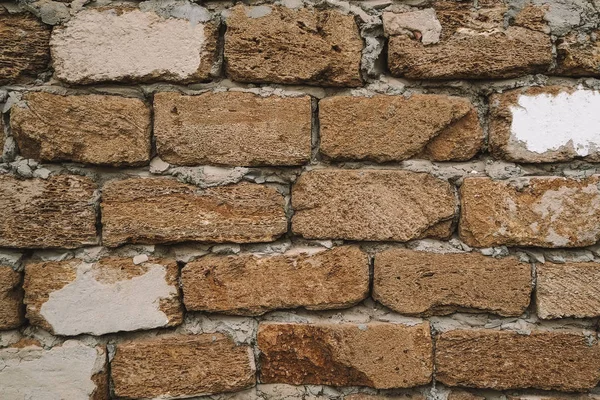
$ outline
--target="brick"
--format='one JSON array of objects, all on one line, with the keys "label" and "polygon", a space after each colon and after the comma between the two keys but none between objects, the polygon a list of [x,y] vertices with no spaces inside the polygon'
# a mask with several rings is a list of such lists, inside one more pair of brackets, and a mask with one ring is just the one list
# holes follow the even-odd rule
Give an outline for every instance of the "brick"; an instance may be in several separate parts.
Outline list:
[{"label": "brick", "polygon": [[486,400],[484,396],[479,396],[464,390],[451,390],[449,394],[448,395],[447,400]]},{"label": "brick", "polygon": [[520,316],[529,304],[531,292],[531,269],[529,264],[523,263],[512,257],[508,257],[500,259],[484,256],[478,253],[444,254],[430,253],[399,248],[384,251],[375,255],[373,298],[400,314],[420,315],[443,315],[458,311],[481,311],[507,316]]},{"label": "brick", "polygon": [[425,173],[417,173],[399,170],[361,170],[323,169],[303,173],[294,186],[292,196],[292,205],[295,211],[292,223],[294,233],[313,239],[383,240],[406,241],[425,236],[430,228],[437,228],[437,225],[453,218],[456,206],[455,196],[452,188],[448,183]]},{"label": "brick", "polygon": [[96,220],[94,204],[96,185],[92,180],[86,177],[71,175],[51,175],[47,180],[37,179],[20,180],[8,175],[0,175],[0,209],[4,210],[0,221],[0,246],[22,248],[74,248],[84,245],[97,243],[96,230],[95,224]]},{"label": "brick", "polygon": [[600,107],[600,92],[589,90],[579,90],[572,88],[556,86],[549,86],[513,90],[491,96],[490,101],[490,124],[489,143],[492,154],[496,157],[511,161],[533,163],[569,161],[579,157],[592,162],[600,162],[600,134],[597,130],[600,117],[595,111]]},{"label": "brick", "polygon": [[507,331],[477,330],[457,330],[441,333],[436,342],[436,379],[446,385],[496,389],[501,390],[523,388],[532,388],[548,390],[579,391],[594,387],[600,378],[597,341],[590,343],[590,339],[581,333],[555,332],[533,332],[528,335]]},{"label": "brick", "polygon": [[57,335],[78,335],[84,333],[98,335],[121,331],[130,331],[179,325],[183,319],[182,309],[178,293],[178,267],[175,261],[153,260],[136,265],[131,258],[104,258],[97,262],[87,263],[76,259],[65,261],[53,261],[26,265],[24,286],[26,294],[27,317],[31,324],[41,327]]},{"label": "brick", "polygon": [[274,96],[264,97],[250,93],[236,92],[214,92],[192,97],[175,93],[159,93],[154,96],[155,124],[155,132],[158,154],[164,160],[172,164],[184,165],[215,164],[245,166],[270,165],[299,165],[309,161],[311,153],[311,100],[309,96],[291,98]]},{"label": "brick", "polygon": [[[72,16],[70,20],[62,26],[54,28],[51,43],[56,78],[70,83],[85,84],[100,82],[123,81],[129,82],[164,81],[184,82],[209,80],[216,58],[218,26],[211,22],[192,21],[171,16],[164,18],[152,11],[145,11],[132,7],[85,9]],[[191,15],[204,15],[207,11],[199,6],[191,5],[187,13]]]},{"label": "brick", "polygon": [[24,321],[23,302],[23,291],[21,287],[22,274],[13,270],[11,267],[0,265],[0,330],[6,330],[18,328]]},{"label": "brick", "polygon": [[150,109],[139,99],[116,96],[94,95],[63,96],[40,92],[24,94],[22,102],[15,104],[11,109],[11,128],[23,157],[49,161],[70,161],[95,164],[122,165],[140,165],[149,161],[151,141],[150,135],[151,127]]},{"label": "brick", "polygon": [[409,326],[387,323],[371,323],[362,325],[348,324],[298,324],[264,323],[259,326],[257,342],[260,350],[261,376],[261,383],[286,383],[296,385],[308,384],[342,386],[367,386],[381,389],[419,386],[430,382],[432,375],[432,346],[429,323]]},{"label": "brick", "polygon": [[103,244],[112,247],[125,243],[170,243],[187,241],[224,242],[242,243],[271,241],[287,231],[287,220],[284,210],[284,197],[273,188],[244,182],[238,184],[201,190],[194,186],[163,178],[132,178],[111,181],[104,185],[102,205]]},{"label": "brick", "polygon": [[3,368],[0,369],[0,387],[2,387],[2,397],[8,399],[75,399],[108,400],[108,385],[106,363],[106,350],[102,347],[92,347],[74,340],[69,340],[60,345],[47,350],[36,344],[23,343],[0,349],[0,362]]},{"label": "brick", "polygon": [[374,395],[359,393],[345,396],[342,400],[426,400],[425,396],[421,394],[409,394],[387,395]]},{"label": "brick", "polygon": [[120,398],[180,398],[240,390],[255,385],[255,373],[254,356],[249,346],[237,345],[229,338],[221,334],[181,335],[172,334],[149,339],[121,343],[117,345],[115,355],[111,363],[111,375],[114,386],[114,394]]},{"label": "brick", "polygon": [[344,246],[314,253],[314,249],[293,249],[281,255],[263,255],[253,254],[226,256],[209,255],[188,263],[183,269],[181,279],[186,309],[190,311],[204,311],[243,315],[259,315],[274,309],[302,307],[313,310],[331,309],[348,307],[361,301],[369,295],[369,257],[356,246]]},{"label": "brick", "polygon": [[39,21],[32,15],[25,13],[11,14],[0,8],[0,41],[1,45],[0,50],[0,84],[30,80],[46,70],[50,59],[50,49],[49,45],[50,33],[50,28]]},{"label": "brick", "polygon": [[343,14],[334,10],[326,10],[320,11],[303,8],[296,10],[280,6],[262,5],[258,7],[250,7],[239,5],[231,9],[226,19],[225,47],[224,53],[227,76],[236,81],[245,82],[320,85],[327,86],[360,86],[362,82],[360,74],[361,55],[363,43],[353,16]]},{"label": "brick", "polygon": [[552,73],[558,75],[563,75],[577,77],[583,76],[588,77],[596,77],[600,76],[600,43],[597,38],[600,31],[596,30],[589,33],[579,31],[570,33],[559,39],[557,43],[557,67]]},{"label": "brick", "polygon": [[600,264],[591,262],[587,263],[575,263],[555,264],[547,262],[536,266],[537,277],[536,296],[537,313],[539,317],[545,319],[571,317],[584,318],[600,316],[600,299],[598,295],[597,283],[600,278]]},{"label": "brick", "polygon": [[470,246],[485,247],[505,245],[510,246],[536,246],[549,248],[562,247],[580,247],[594,244],[600,237],[600,196],[598,185],[600,176],[595,175],[588,178],[579,180],[570,178],[550,177],[521,178],[515,181],[496,181],[486,178],[466,178],[460,190],[461,206],[461,215],[459,223],[459,233],[462,240]]},{"label": "brick", "polygon": [[319,101],[319,114],[321,138],[320,147],[322,154],[333,159],[360,160],[373,160],[378,162],[401,161],[425,152],[432,159],[440,161],[451,161],[468,160],[476,154],[483,144],[483,132],[479,124],[476,110],[467,99],[448,96],[415,94],[410,97],[381,95],[371,97],[337,96],[327,98]]}]

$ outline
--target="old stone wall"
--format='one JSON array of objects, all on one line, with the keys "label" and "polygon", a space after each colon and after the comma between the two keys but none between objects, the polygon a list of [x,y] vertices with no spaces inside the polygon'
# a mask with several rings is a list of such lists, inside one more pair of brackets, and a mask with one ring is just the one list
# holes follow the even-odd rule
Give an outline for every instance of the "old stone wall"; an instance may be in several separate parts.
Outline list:
[{"label": "old stone wall", "polygon": [[0,4],[0,394],[2,400],[202,399],[223,400],[364,400],[599,399],[600,228],[600,2],[593,0],[361,0],[197,1],[25,0]]}]

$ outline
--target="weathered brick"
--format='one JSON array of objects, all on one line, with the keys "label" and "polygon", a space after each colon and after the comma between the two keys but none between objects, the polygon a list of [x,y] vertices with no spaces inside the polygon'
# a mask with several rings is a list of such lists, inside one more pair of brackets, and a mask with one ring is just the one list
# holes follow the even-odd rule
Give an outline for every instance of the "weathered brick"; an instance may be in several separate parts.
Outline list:
[{"label": "weathered brick", "polygon": [[71,161],[96,164],[125,165],[138,165],[149,161],[151,141],[150,135],[151,125],[150,109],[141,100],[116,96],[94,95],[63,96],[40,92],[24,94],[23,101],[14,105],[11,109],[11,128],[22,156],[47,161]]},{"label": "weathered brick", "polygon": [[292,231],[307,238],[322,239],[377,240],[407,241],[427,235],[427,231],[448,220],[452,219],[455,213],[456,205],[453,189],[448,183],[425,173],[417,173],[399,170],[359,170],[326,169],[312,171],[302,174],[293,188],[292,203],[295,213],[292,222]]},{"label": "weathered brick", "polygon": [[597,287],[600,276],[600,263],[575,263],[555,264],[547,262],[536,266],[537,277],[536,296],[537,313],[540,318],[559,318],[568,317],[583,318],[600,316],[600,300]]},{"label": "weathered brick", "polygon": [[182,322],[183,316],[178,293],[178,267],[175,261],[153,260],[137,265],[129,258],[104,258],[97,262],[87,263],[80,260],[56,261],[30,264],[26,266],[24,286],[26,294],[27,317],[31,324],[39,326],[55,334],[62,335],[78,335],[84,333],[99,335],[114,332],[173,326]]},{"label": "weathered brick", "polygon": [[380,302],[393,310],[402,314],[422,314],[426,315],[445,314],[465,310],[489,312],[506,316],[517,316],[522,314],[529,304],[531,292],[531,269],[529,265],[511,257],[499,259],[485,256],[478,253],[450,254],[439,254],[397,248],[384,251],[375,255],[373,297]]},{"label": "weathered brick", "polygon": [[242,166],[269,165],[299,165],[309,160],[311,153],[311,100],[309,96],[291,98],[274,96],[264,97],[250,93],[236,92],[216,92],[193,96],[187,96],[176,93],[159,93],[154,96],[155,124],[155,133],[158,153],[161,158],[169,163],[182,165],[219,164]]},{"label": "weathered brick", "polygon": [[49,41],[50,37],[50,28],[39,21],[32,15],[26,13],[10,14],[2,7],[0,11],[0,47],[0,83],[18,82],[35,77],[47,68],[50,57]]},{"label": "weathered brick", "polygon": [[592,90],[577,90],[573,88],[553,86],[511,90],[490,97],[490,124],[489,143],[492,154],[496,157],[511,161],[532,163],[568,161],[579,158],[594,162],[600,161],[600,132],[596,129],[600,121],[600,115],[596,111],[600,106],[600,93]]},{"label": "weathered brick", "polygon": [[448,395],[447,400],[486,400],[484,396],[479,396],[464,390],[460,390],[452,389]]},{"label": "weathered brick", "polygon": [[319,114],[321,138],[320,149],[325,156],[335,159],[362,160],[373,160],[378,162],[399,161],[421,155],[440,161],[451,161],[468,160],[476,154],[483,144],[483,132],[478,120],[477,112],[468,99],[448,96],[416,94],[410,97],[381,95],[370,97],[340,96],[329,97],[319,102]]},{"label": "weathered brick", "polygon": [[369,293],[369,259],[357,246],[345,246],[313,253],[313,249],[294,249],[281,255],[256,255],[252,254],[228,256],[209,255],[188,263],[183,269],[181,278],[186,309],[193,311],[204,311],[246,315],[258,315],[273,309],[305,307],[312,310],[342,308],[361,302]]},{"label": "weathered brick", "polygon": [[558,75],[594,77],[600,76],[600,43],[598,39],[600,31],[596,30],[589,33],[581,32],[573,32],[559,39],[557,45],[557,67],[552,73]]},{"label": "weathered brick", "polygon": [[20,180],[8,175],[0,175],[0,208],[3,214],[0,220],[0,246],[23,248],[50,248],[54,247],[73,248],[88,244],[97,244],[94,203],[96,185],[92,180],[86,177],[71,175],[59,175],[51,176],[47,180],[39,179]]},{"label": "weathered brick", "polygon": [[459,233],[463,241],[471,246],[484,247],[505,245],[512,246],[569,247],[578,247],[594,244],[600,237],[600,191],[598,187],[600,176],[596,175],[582,180],[568,178],[550,177],[523,178],[513,181],[496,181],[486,178],[465,178],[460,190],[461,210]]},{"label": "weathered brick", "polygon": [[287,231],[287,221],[284,210],[284,197],[273,188],[244,182],[239,184],[205,189],[201,190],[195,186],[181,183],[174,180],[161,178],[132,178],[111,181],[104,185],[102,204],[103,244],[113,247],[125,243],[167,243],[187,241],[228,242],[242,243],[271,241]]},{"label": "weathered brick", "polygon": [[11,267],[0,265],[0,330],[6,330],[18,328],[24,321],[23,302],[23,291],[21,287],[22,274],[13,270]]},{"label": "weathered brick", "polygon": [[387,395],[374,395],[359,393],[348,395],[343,398],[343,400],[405,400],[426,400],[425,396],[421,394],[409,394]]},{"label": "weathered brick", "polygon": [[259,326],[258,337],[258,346],[261,352],[261,382],[266,383],[311,384],[341,386],[367,386],[377,388],[410,387],[430,383],[432,375],[432,345],[429,324],[425,323],[413,326],[406,326],[388,323],[371,323],[362,325],[348,324],[300,324],[264,323]]},{"label": "weathered brick", "polygon": [[533,332],[528,335],[507,331],[477,330],[456,330],[443,333],[437,338],[435,355],[436,371],[436,379],[445,385],[498,389],[534,388],[547,390],[580,391],[594,387],[600,378],[599,350],[597,342],[580,333],[556,332]]},{"label": "weathered brick", "polygon": [[[150,10],[142,10],[132,7],[119,7],[117,8],[98,8],[86,9],[75,14],[67,23],[54,29],[51,40],[51,45],[55,71],[57,78],[70,83],[84,84],[108,81],[175,81],[179,82],[200,81],[209,79],[216,58],[218,29],[214,22],[191,21],[171,16],[165,18]],[[200,6],[190,5],[191,9],[186,12],[191,15],[202,16],[208,12]]]},{"label": "weathered brick", "polygon": [[226,20],[227,27],[224,54],[227,75],[234,80],[244,82],[298,84],[301,83],[328,86],[360,86],[362,82],[360,74],[360,66],[363,43],[353,16],[343,14],[334,10],[311,10],[304,8],[297,10],[280,6],[262,5],[258,7],[250,7],[239,5],[232,9]]},{"label": "weathered brick", "polygon": [[236,345],[231,339],[221,334],[202,334],[200,335],[166,335],[150,339],[127,342],[118,344],[111,365],[111,375],[114,386],[114,394],[120,398],[177,398],[240,390],[255,385],[255,373],[254,356],[249,346]]},{"label": "weathered brick", "polygon": [[9,399],[75,399],[108,400],[108,384],[106,364],[106,350],[102,347],[91,347],[77,341],[70,340],[48,350],[35,344],[23,343],[18,343],[11,347],[0,349],[0,386],[2,390],[2,398]]}]

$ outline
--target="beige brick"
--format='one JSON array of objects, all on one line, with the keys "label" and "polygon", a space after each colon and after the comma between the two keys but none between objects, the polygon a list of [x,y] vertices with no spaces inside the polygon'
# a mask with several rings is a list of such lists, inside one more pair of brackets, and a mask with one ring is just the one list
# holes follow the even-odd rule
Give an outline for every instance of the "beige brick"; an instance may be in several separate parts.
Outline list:
[{"label": "beige brick", "polygon": [[334,10],[311,10],[304,8],[296,10],[280,6],[263,5],[256,7],[238,5],[232,9],[226,20],[225,48],[224,52],[227,77],[235,81],[264,83],[305,84],[327,86],[360,86],[362,82],[360,74],[360,66],[363,43],[353,16],[343,14]]},{"label": "beige brick", "polygon": [[152,260],[136,265],[131,258],[106,258],[94,263],[86,263],[81,260],[55,261],[30,264],[26,266],[24,287],[26,293],[27,317],[31,324],[39,326],[55,334],[72,336],[85,333],[97,335],[121,331],[128,331],[173,326],[182,322],[183,316],[178,290],[178,267],[176,261]]},{"label": "beige brick", "polygon": [[597,39],[600,31],[596,30],[589,33],[579,31],[570,33],[557,41],[557,68],[552,73],[558,75],[594,77],[600,76],[600,43]]},{"label": "beige brick", "polygon": [[150,109],[140,99],[115,96],[93,95],[63,96],[40,92],[36,92],[23,95],[23,102],[19,102],[11,108],[11,127],[22,157],[40,159],[44,161],[71,161],[95,164],[124,165],[139,165],[149,161],[151,141],[150,135],[151,125]]},{"label": "beige brick", "polygon": [[293,232],[307,238],[322,239],[379,240],[406,241],[424,236],[428,230],[443,222],[453,218],[456,206],[455,196],[452,188],[449,184],[428,174],[397,170],[361,170],[323,169],[303,173],[293,188],[292,203],[295,213],[292,222]]},{"label": "beige brick", "polygon": [[20,180],[8,175],[0,175],[0,209],[4,211],[0,222],[0,246],[22,248],[50,248],[54,247],[73,248],[88,244],[97,244],[95,221],[96,223],[94,204],[96,185],[92,180],[86,177],[71,175],[59,175],[51,176],[47,180],[39,179]]},{"label": "beige brick", "polygon": [[598,188],[599,176],[595,175],[582,180],[556,177],[546,177],[524,178],[514,181],[496,181],[486,178],[465,178],[460,190],[461,208],[459,231],[462,240],[471,246],[486,247],[503,245],[512,246],[569,247],[578,247],[594,244],[600,237],[600,193]]},{"label": "beige brick", "polygon": [[313,249],[293,249],[281,255],[263,255],[253,254],[226,256],[209,255],[188,263],[182,270],[182,284],[186,309],[190,311],[203,311],[245,315],[257,315],[275,309],[304,307],[312,310],[331,309],[347,307],[359,302],[368,296],[369,288],[369,257],[356,246],[344,246],[315,253]]},{"label": "beige brick", "polygon": [[[142,82],[147,81],[168,81],[185,82],[209,80],[216,57],[218,29],[215,23],[194,21],[174,17],[164,18],[152,11],[143,11],[134,7],[119,7],[115,8],[94,8],[82,10],[73,16],[67,23],[54,29],[51,40],[51,46],[56,77],[65,82],[83,84],[111,81]],[[187,14],[197,16],[208,12],[201,7],[191,4]]]},{"label": "beige brick", "polygon": [[309,161],[311,153],[311,100],[309,96],[295,97],[261,96],[250,93],[236,92],[216,92],[193,96],[188,96],[175,93],[159,93],[154,96],[155,124],[155,132],[158,154],[164,160],[172,164],[187,165],[217,164],[243,166],[270,165],[298,165]]},{"label": "beige brick", "polygon": [[484,256],[478,253],[450,254],[439,254],[397,248],[384,251],[375,255],[373,298],[400,314],[444,315],[457,311],[482,311],[507,316],[520,316],[529,304],[531,292],[531,268],[529,264],[523,263],[512,257],[508,257],[500,259]]},{"label": "beige brick", "polygon": [[238,184],[201,190],[194,186],[163,178],[129,178],[131,179],[109,181],[103,188],[102,212],[103,234],[103,244],[113,247],[125,243],[168,243],[188,241],[224,242],[242,243],[271,241],[287,231],[287,221],[284,210],[284,197],[273,188],[244,182]]},{"label": "beige brick", "polygon": [[111,375],[114,386],[114,394],[120,398],[169,398],[190,397],[199,395],[242,390],[255,384],[255,373],[254,356],[249,346],[235,345],[231,339],[221,334],[187,335],[166,335],[155,338],[121,343],[117,345],[115,355],[111,363]]},{"label": "beige brick", "polygon": [[259,326],[258,337],[258,346],[261,352],[261,383],[310,384],[340,386],[367,386],[377,388],[413,387],[430,383],[432,374],[432,346],[429,323],[409,326],[387,323],[371,323],[362,325],[348,324],[300,324],[264,323]]},{"label": "beige brick", "polygon": [[21,287],[22,274],[13,270],[11,267],[0,265],[0,330],[6,330],[18,328],[24,322],[23,295],[23,291]]},{"label": "beige brick", "polygon": [[25,13],[9,14],[3,7],[0,11],[0,46],[0,84],[30,80],[46,70],[50,59],[49,41],[50,37],[50,28],[39,21],[32,15]]},{"label": "beige brick", "polygon": [[460,390],[452,389],[448,395],[447,400],[486,400],[484,396],[479,396],[464,390]]},{"label": "beige brick", "polygon": [[598,344],[581,333],[536,331],[526,335],[508,331],[476,330],[457,330],[441,333],[436,342],[436,379],[446,385],[498,389],[536,388],[545,390],[578,391],[593,388],[600,378],[600,370]]},{"label": "beige brick", "polygon": [[397,96],[379,95],[371,97],[337,96],[327,98],[319,102],[319,112],[321,139],[320,146],[322,153],[329,158],[352,160],[373,160],[378,162],[399,161],[424,154],[429,158],[440,161],[451,161],[468,160],[476,154],[483,144],[483,132],[479,124],[476,110],[468,99],[439,95],[424,95],[416,94],[408,98]]}]

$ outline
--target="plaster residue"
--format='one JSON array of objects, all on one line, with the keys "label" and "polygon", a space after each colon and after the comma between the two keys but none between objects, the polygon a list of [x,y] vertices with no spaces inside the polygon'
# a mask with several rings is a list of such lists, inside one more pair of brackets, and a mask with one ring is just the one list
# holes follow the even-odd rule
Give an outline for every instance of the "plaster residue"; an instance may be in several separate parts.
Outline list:
[{"label": "plaster residue", "polygon": [[438,43],[440,39],[442,28],[441,24],[437,18],[435,10],[431,8],[426,9],[401,13],[393,13],[387,12],[383,13],[383,24],[386,35],[396,35],[414,31],[418,31],[421,35],[421,40],[424,45]]},{"label": "plaster residue", "polygon": [[22,348],[8,348],[0,350],[0,397],[4,399],[28,399],[43,400],[66,399],[89,399],[97,387],[91,378],[103,369],[105,357],[104,353],[96,348],[87,346],[75,341],[68,341],[61,345],[48,350],[35,346],[30,346]]},{"label": "plaster residue", "polygon": [[98,335],[120,331],[131,331],[141,329],[150,329],[167,325],[169,318],[160,308],[160,300],[178,295],[176,288],[167,282],[165,266],[151,263],[147,272],[129,279],[112,282],[103,282],[90,263],[83,263],[78,266],[76,279],[59,290],[51,293],[47,302],[42,305],[40,313],[52,327],[57,335],[77,335],[83,333]]},{"label": "plaster residue", "polygon": [[511,134],[512,139],[523,143],[529,151],[541,154],[549,151],[558,150],[564,146],[573,150],[578,156],[586,156],[596,152],[600,143],[600,92],[589,90],[577,90],[572,93],[562,92],[555,96],[547,93],[535,95],[519,95],[518,104],[510,107],[512,115]]}]

